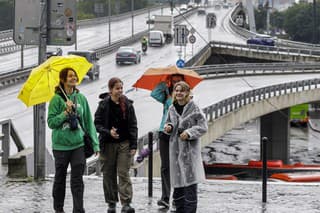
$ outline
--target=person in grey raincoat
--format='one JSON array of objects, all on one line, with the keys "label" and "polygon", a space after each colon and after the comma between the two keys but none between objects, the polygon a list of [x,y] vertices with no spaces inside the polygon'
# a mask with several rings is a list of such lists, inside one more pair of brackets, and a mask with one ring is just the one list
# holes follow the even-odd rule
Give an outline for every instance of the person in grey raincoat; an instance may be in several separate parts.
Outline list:
[{"label": "person in grey raincoat", "polygon": [[173,104],[170,106],[164,130],[170,135],[170,173],[171,185],[174,189],[173,196],[176,206],[176,213],[192,213],[196,212],[197,206],[197,184],[203,181],[205,178],[204,170],[201,157],[201,150],[200,137],[207,132],[208,127],[206,119],[202,111],[193,101],[190,96],[190,87],[186,82],[182,81],[176,83],[173,90]]}]

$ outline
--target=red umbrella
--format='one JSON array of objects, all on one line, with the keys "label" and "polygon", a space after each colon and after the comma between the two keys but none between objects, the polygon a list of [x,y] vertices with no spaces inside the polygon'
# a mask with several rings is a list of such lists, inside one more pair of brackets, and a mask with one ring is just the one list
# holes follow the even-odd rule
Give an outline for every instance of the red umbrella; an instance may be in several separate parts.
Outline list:
[{"label": "red umbrella", "polygon": [[168,66],[170,67],[160,68],[151,68],[147,69],[143,75],[139,78],[133,86],[133,87],[145,89],[149,90],[153,90],[158,84],[159,83],[167,80],[169,76],[176,74],[179,74],[184,76],[184,81],[188,83],[191,89],[195,87],[199,82],[203,80],[203,79],[199,74],[192,70],[182,69],[178,68],[175,66]]}]

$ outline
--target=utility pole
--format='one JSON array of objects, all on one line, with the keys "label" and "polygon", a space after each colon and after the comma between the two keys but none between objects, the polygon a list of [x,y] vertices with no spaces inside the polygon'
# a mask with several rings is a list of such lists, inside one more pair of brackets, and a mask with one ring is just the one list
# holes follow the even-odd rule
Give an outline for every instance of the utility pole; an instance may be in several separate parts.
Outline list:
[{"label": "utility pole", "polygon": [[317,28],[317,23],[316,8],[316,0],[313,0],[313,42],[314,44],[318,43]]},{"label": "utility pole", "polygon": [[266,7],[267,12],[266,23],[266,29],[268,36],[270,33],[270,14],[271,6],[269,2],[272,0],[267,0]]},{"label": "utility pole", "polygon": [[132,19],[132,38],[134,35],[134,0],[131,0],[131,5]]},{"label": "utility pole", "polygon": [[109,34],[108,42],[110,46],[111,44],[111,5],[110,0],[108,0],[108,36]]},{"label": "utility pole", "polygon": [[[45,137],[46,129],[46,104],[44,103],[42,104],[38,104],[33,107],[34,121],[34,176],[35,180],[40,180],[45,178],[46,170],[45,172],[46,162],[46,135]],[[43,12],[40,20],[39,35],[39,51],[38,60],[39,64],[45,61],[46,54],[47,36],[47,9],[48,7],[47,0],[41,0],[41,8]]]}]

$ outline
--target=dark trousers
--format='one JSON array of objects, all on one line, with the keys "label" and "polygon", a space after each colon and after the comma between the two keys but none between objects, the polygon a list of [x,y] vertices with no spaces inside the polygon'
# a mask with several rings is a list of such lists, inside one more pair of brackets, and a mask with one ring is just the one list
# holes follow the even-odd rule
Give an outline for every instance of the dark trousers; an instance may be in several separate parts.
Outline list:
[{"label": "dark trousers", "polygon": [[161,199],[167,202],[169,202],[170,196],[170,171],[169,152],[169,142],[170,136],[162,132],[159,132],[160,149],[161,167],[161,178],[162,190],[162,194]]},{"label": "dark trousers", "polygon": [[[103,174],[103,185],[105,201],[107,203],[114,203],[118,202],[118,192],[122,205],[131,203],[132,199],[132,184],[130,178],[129,171],[132,157],[130,153],[129,141],[123,141],[125,142],[113,143],[105,143],[104,152],[100,153],[101,170]],[[117,177],[118,175],[119,185],[117,182]]]},{"label": "dark trousers", "polygon": [[67,169],[70,162],[71,168],[71,176],[70,181],[71,189],[73,200],[73,213],[84,213],[85,211],[83,207],[83,196],[84,190],[83,177],[86,160],[85,159],[83,147],[79,148],[74,150],[66,151],[61,151],[53,150],[53,154],[55,159],[55,175],[53,187],[54,210],[58,211],[62,211],[64,206],[65,193],[66,189],[66,183]]},{"label": "dark trousers", "polygon": [[197,184],[195,184],[185,187],[178,188],[174,188],[173,197],[174,200],[176,205],[176,213],[196,213],[197,207]]}]

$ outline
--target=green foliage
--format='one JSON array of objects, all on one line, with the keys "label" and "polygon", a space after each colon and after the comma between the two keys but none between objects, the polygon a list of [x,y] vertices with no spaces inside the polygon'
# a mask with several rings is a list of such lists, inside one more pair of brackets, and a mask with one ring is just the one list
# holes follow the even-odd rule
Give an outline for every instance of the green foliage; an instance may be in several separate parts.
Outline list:
[{"label": "green foliage", "polygon": [[285,30],[290,36],[291,39],[296,41],[311,42],[312,42],[313,32],[313,26],[312,5],[310,4],[295,4],[294,6],[289,8],[286,12],[285,15],[284,24],[283,26]]},{"label": "green foliage", "polygon": [[[271,13],[270,18],[270,30],[279,29],[284,29],[288,35],[288,37],[292,40],[306,42],[313,42],[313,28],[314,24],[313,15],[313,4],[302,3],[300,4],[295,4],[291,7],[290,7],[285,11],[281,12],[275,11]],[[266,11],[265,7],[255,11],[255,15],[256,25],[257,31],[262,32],[266,29]],[[320,11],[320,1],[317,4],[317,11]],[[318,26],[316,34],[319,35],[319,28]],[[319,18],[319,12],[317,12],[317,21]],[[320,24],[318,20],[318,25]]]}]

